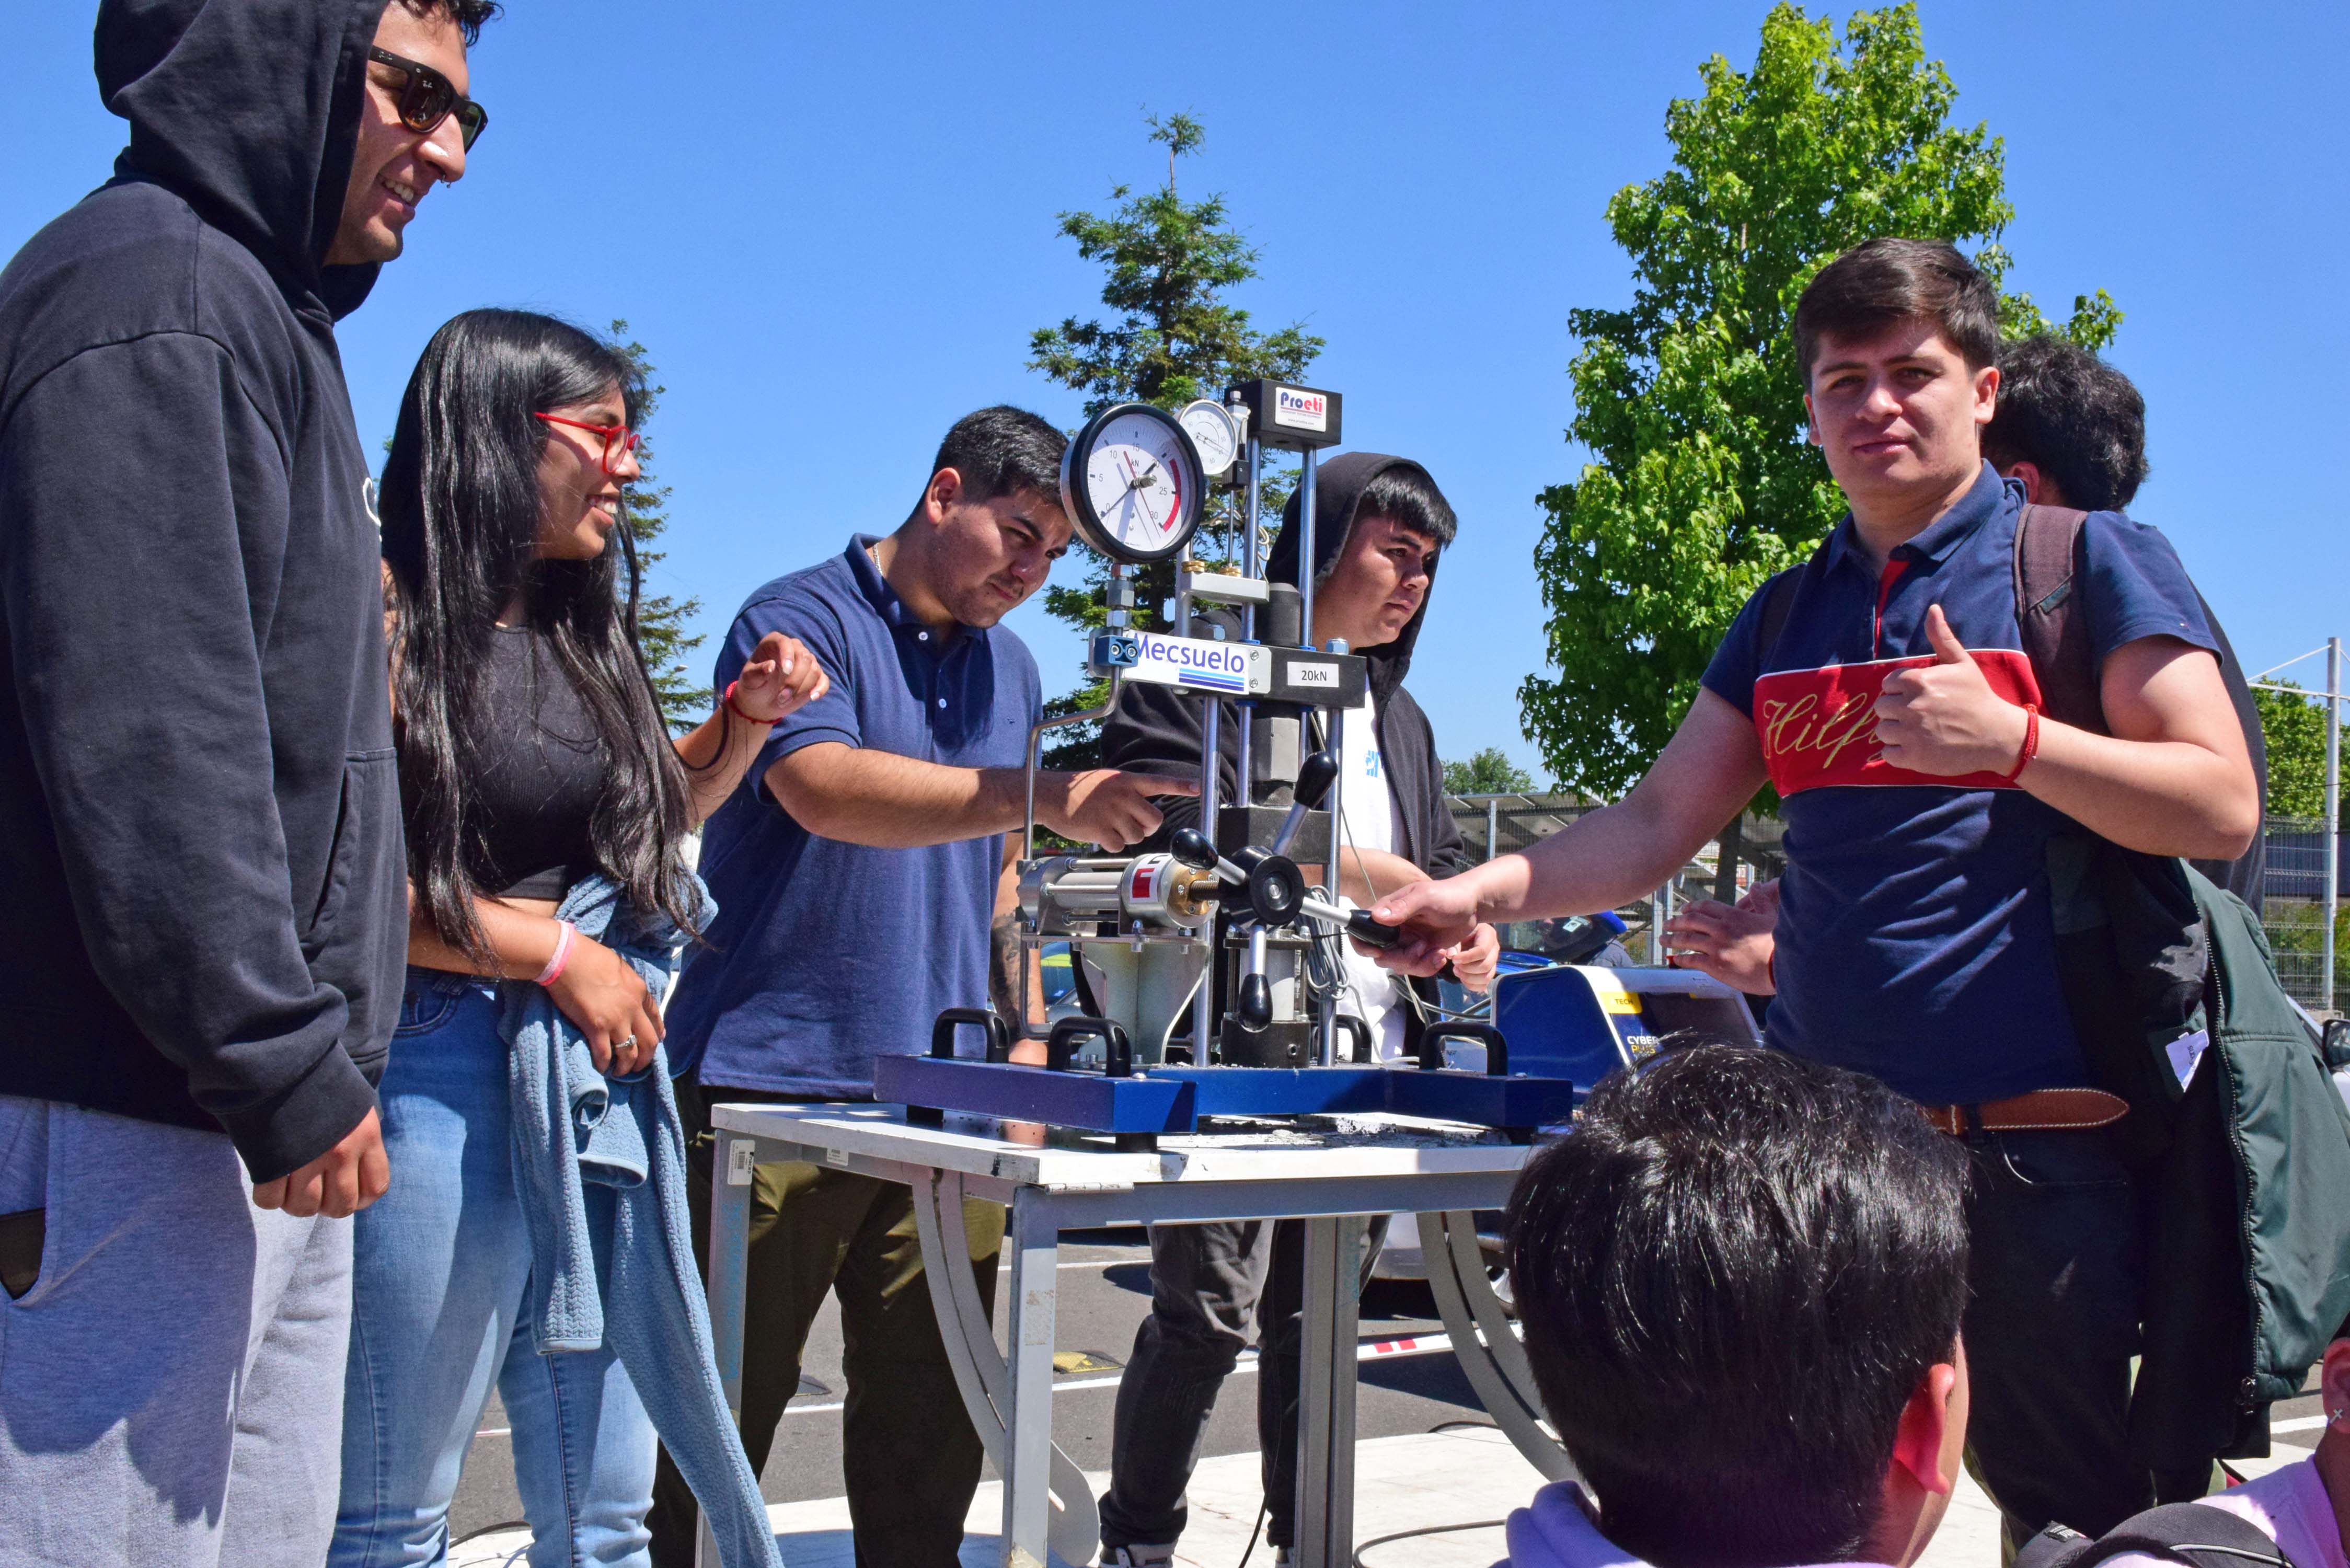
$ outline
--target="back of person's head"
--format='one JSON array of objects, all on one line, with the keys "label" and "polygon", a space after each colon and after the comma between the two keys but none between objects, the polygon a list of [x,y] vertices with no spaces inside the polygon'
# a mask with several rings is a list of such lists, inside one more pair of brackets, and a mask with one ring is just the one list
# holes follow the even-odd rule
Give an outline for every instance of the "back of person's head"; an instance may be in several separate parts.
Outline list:
[{"label": "back of person's head", "polygon": [[1554,1427],[1599,1501],[1602,1532],[1618,1547],[1662,1568],[1764,1568],[1856,1559],[1876,1536],[1905,1410],[1936,1366],[1951,1362],[1967,1291],[1963,1147],[1929,1127],[1913,1106],[1871,1079],[1759,1048],[1701,1045],[1600,1084],[1573,1129],[1528,1165],[1513,1199],[1507,1253],[1528,1355]]},{"label": "back of person's head", "polygon": [[2057,487],[2064,504],[2085,511],[2119,511],[2126,506],[2149,472],[2145,453],[2145,403],[2127,377],[2077,344],[2051,333],[2005,344],[1997,361],[2002,374],[1994,416],[1981,434],[1982,455],[2001,471],[2028,462]]},{"label": "back of person's head", "polygon": [[473,758],[476,738],[515,716],[491,714],[486,669],[501,611],[520,597],[595,723],[604,753],[605,784],[590,828],[598,861],[645,910],[660,909],[690,930],[699,909],[682,875],[687,787],[637,640],[639,565],[624,509],[608,546],[591,559],[536,559],[544,508],[539,465],[550,430],[532,416],[595,400],[617,389],[629,425],[638,418],[643,389],[637,368],[612,345],[567,322],[535,312],[484,308],[455,316],[429,340],[402,398],[379,494],[383,551],[396,618],[395,706],[411,885],[443,940],[465,947],[482,940],[473,898],[500,889],[478,888],[467,865],[483,826]]},{"label": "back of person's head", "polygon": [[953,468],[962,479],[962,500],[976,504],[1017,493],[1034,493],[1059,505],[1061,464],[1068,444],[1068,436],[1040,416],[1010,405],[993,405],[963,416],[948,431],[932,461],[931,475]]},{"label": "back of person's head", "polygon": [[1888,237],[1871,240],[1843,253],[1816,274],[1799,299],[1794,323],[1799,367],[1807,385],[1825,336],[1851,343],[1866,340],[1907,319],[1930,320],[1974,371],[1994,364],[1999,346],[1997,294],[1989,279],[1949,243]]}]

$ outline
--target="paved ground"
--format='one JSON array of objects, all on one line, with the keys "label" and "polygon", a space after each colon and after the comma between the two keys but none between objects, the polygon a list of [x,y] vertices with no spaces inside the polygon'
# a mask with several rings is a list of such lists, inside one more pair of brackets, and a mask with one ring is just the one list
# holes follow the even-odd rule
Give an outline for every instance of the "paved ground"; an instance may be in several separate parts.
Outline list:
[{"label": "paved ground", "polygon": [[[1539,1476],[1492,1429],[1450,1354],[1384,1355],[1360,1364],[1357,1530],[1364,1568],[1492,1564],[1503,1550],[1500,1519],[1540,1485]],[[794,1402],[762,1482],[791,1568],[849,1568],[847,1515],[839,1496],[840,1345],[837,1311],[828,1305],[812,1334],[804,1369],[811,1386]],[[1058,1347],[1122,1365],[1148,1303],[1147,1250],[1135,1231],[1073,1233],[1063,1241]],[[1203,1568],[1230,1568],[1240,1563],[1259,1504],[1253,1377],[1244,1362],[1220,1402],[1191,1494],[1193,1521],[1181,1560]],[[452,1534],[478,1538],[452,1555],[455,1568],[503,1564],[528,1538],[504,1526],[520,1520],[503,1413],[494,1403],[473,1448],[452,1516]],[[1065,1373],[1055,1401],[1055,1438],[1100,1488],[1106,1483],[1117,1368]],[[1998,1559],[1996,1514],[1984,1496],[1967,1482],[1922,1568],[1995,1568]],[[1365,1340],[1386,1341],[1439,1331],[1424,1287],[1375,1282],[1363,1306]],[[2322,1433],[2313,1394],[2275,1407],[2275,1457],[2243,1467],[2252,1474],[2306,1456]],[[1000,1497],[991,1473],[972,1506],[965,1560],[973,1568],[995,1563]],[[1377,1536],[1458,1526],[1376,1545]],[[1261,1543],[1253,1562],[1271,1562]]]},{"label": "paved ground", "polygon": [[[1068,1233],[1062,1247],[1057,1340],[1062,1352],[1077,1351],[1123,1366],[1148,1305],[1148,1251],[1138,1231]],[[840,1340],[837,1307],[828,1303],[811,1336],[804,1366],[805,1392],[794,1401],[762,1481],[771,1504],[827,1499],[840,1493]],[[1453,1359],[1448,1355],[1386,1356],[1360,1367],[1359,1432],[1364,1438],[1424,1433],[1445,1422],[1487,1419]],[[521,1518],[503,1410],[494,1401],[473,1449],[452,1514],[452,1533],[459,1537]],[[1062,1376],[1055,1402],[1056,1438],[1077,1463],[1089,1470],[1107,1470],[1117,1366]],[[1379,1342],[1441,1329],[1424,1286],[1375,1282],[1363,1305],[1364,1337]],[[1204,1451],[1211,1456],[1256,1453],[1253,1377],[1245,1362],[1220,1401]],[[999,1323],[1007,1310],[1000,1280],[997,1307]]]}]

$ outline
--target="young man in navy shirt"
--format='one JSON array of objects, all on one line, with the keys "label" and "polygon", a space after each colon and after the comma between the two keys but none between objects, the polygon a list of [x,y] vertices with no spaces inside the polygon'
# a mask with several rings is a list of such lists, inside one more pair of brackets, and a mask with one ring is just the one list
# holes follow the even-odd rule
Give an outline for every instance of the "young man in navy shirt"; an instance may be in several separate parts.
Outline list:
[{"label": "young man in navy shirt", "polygon": [[[669,1016],[672,1061],[691,1066],[678,1090],[693,1146],[696,1241],[706,1260],[711,1103],[870,1099],[876,1055],[922,1052],[941,1010],[988,1006],[990,921],[1012,871],[1006,833],[1024,822],[1025,746],[1042,709],[1036,663],[1001,618],[1038,589],[1071,539],[1057,497],[1064,434],[1034,414],[998,406],[966,416],[948,432],[914,512],[889,536],[857,535],[840,556],[764,585],[743,606],[717,662],[716,687],[723,691],[763,637],[778,629],[805,642],[831,678],[830,694],[776,724],[742,788],[709,822],[700,867],[720,909]],[[932,1316],[908,1189],[843,1171],[782,1162],[757,1168],[754,1186],[741,1428],[754,1469],[761,1467],[797,1382],[800,1348],[826,1293],[839,1293],[847,1337],[844,1470],[859,1561],[920,1568],[953,1565],[982,1461]],[[1054,832],[1117,850],[1160,826],[1151,796],[1191,792],[1183,782],[1104,770],[1039,775],[1037,815]],[[658,1563],[691,1563],[696,1515],[691,1493],[663,1454],[650,1522]],[[991,1301],[1002,1209],[974,1202],[966,1212],[983,1300]]]},{"label": "young man in navy shirt", "polygon": [[1973,1298],[1965,1329],[1975,1374],[1974,1449],[2012,1532],[2031,1533],[2054,1518],[2094,1534],[2154,1501],[2155,1480],[2131,1465],[2124,1440],[2137,1310],[2136,1194],[2101,1117],[2059,983],[2043,856],[2066,817],[2116,844],[2149,854],[2230,859],[2244,851],[2260,819],[2253,774],[2195,592],[2163,537],[2111,513],[2089,517],[2081,580],[2109,736],[2042,719],[2013,607],[2012,539],[2024,494],[1982,462],[1979,439],[1998,395],[1996,293],[1950,245],[1879,239],[1838,257],[1815,277],[1797,308],[1796,338],[1813,435],[1852,508],[1802,579],[1775,645],[1760,647],[1761,595],[1733,623],[1674,739],[1632,793],[1523,854],[1504,856],[1453,879],[1401,888],[1376,914],[1412,928],[1393,961],[1420,972],[1474,924],[1610,909],[1659,886],[1771,780],[1784,799],[1787,854],[1769,1037],[1781,1049],[1875,1075],[1953,1127],[1979,1117],[1970,1208]]}]

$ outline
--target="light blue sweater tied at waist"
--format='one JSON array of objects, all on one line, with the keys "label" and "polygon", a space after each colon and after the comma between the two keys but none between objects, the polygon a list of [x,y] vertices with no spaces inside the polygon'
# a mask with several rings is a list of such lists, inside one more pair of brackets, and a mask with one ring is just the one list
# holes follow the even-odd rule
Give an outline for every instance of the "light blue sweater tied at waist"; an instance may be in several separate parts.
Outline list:
[{"label": "light blue sweater tied at waist", "polygon": [[[725,1400],[716,1368],[705,1296],[695,1263],[686,1197],[687,1162],[665,1052],[657,1049],[652,1065],[623,1078],[608,1078],[595,1069],[587,1040],[538,985],[511,981],[501,986],[501,1033],[509,1049],[513,1168],[533,1248],[530,1303],[539,1354],[592,1351],[609,1342],[681,1474],[700,1501],[724,1568],[783,1568],[758,1487]],[[687,938],[666,916],[638,910],[617,884],[598,875],[573,886],[557,914],[630,962],[657,998],[667,993]],[[714,911],[697,880],[704,928]],[[610,1190],[589,1203],[589,1185]]]}]

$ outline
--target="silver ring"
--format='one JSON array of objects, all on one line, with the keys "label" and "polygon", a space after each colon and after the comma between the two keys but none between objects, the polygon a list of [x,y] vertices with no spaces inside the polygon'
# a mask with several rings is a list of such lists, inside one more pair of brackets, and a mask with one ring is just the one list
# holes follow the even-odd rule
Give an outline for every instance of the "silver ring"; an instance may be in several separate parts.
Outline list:
[{"label": "silver ring", "polygon": [[613,1048],[615,1052],[624,1052],[633,1050],[636,1044],[636,1037],[632,1033],[615,1043]]}]

